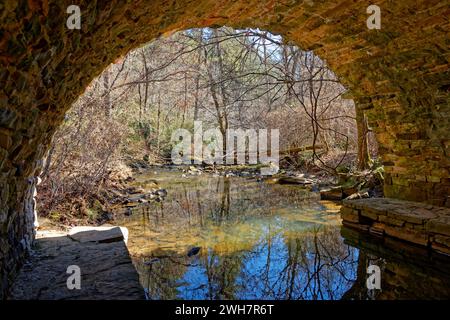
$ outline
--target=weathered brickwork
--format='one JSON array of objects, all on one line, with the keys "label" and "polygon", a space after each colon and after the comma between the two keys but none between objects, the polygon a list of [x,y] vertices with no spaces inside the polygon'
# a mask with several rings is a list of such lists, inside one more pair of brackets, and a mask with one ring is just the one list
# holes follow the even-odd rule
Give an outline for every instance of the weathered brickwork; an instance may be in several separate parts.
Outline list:
[{"label": "weathered brickwork", "polygon": [[428,204],[389,198],[368,198],[370,199],[345,200],[341,209],[341,216],[343,220],[343,225],[349,227],[367,232],[375,236],[383,237],[386,236],[402,240],[431,249],[433,251],[450,255],[450,208],[439,207]]},{"label": "weathered brickwork", "polygon": [[[375,1],[332,0],[311,1],[293,0],[170,0],[113,0],[109,1],[47,0],[8,0],[0,2],[0,281],[0,296],[2,296],[32,236],[32,182],[39,171],[38,159],[43,157],[53,134],[70,106],[92,80],[108,65],[133,48],[158,37],[182,29],[207,26],[256,27],[280,34],[288,41],[315,52],[326,60],[347,87],[361,109],[366,110],[371,125],[377,136],[386,170],[385,194],[390,197],[420,201],[442,206],[450,206],[449,149],[450,145],[449,102],[449,15],[448,2],[433,0],[389,1],[376,1],[381,8],[381,30],[368,30],[366,26],[366,8]],[[78,4],[81,9],[81,30],[68,30],[66,26],[67,8],[71,4]]]}]

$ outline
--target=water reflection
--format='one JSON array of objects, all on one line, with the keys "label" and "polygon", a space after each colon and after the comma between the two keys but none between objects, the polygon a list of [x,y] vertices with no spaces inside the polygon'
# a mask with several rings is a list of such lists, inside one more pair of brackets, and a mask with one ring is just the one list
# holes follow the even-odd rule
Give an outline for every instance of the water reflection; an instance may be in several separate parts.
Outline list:
[{"label": "water reflection", "polygon": [[[376,240],[356,231],[344,227],[340,230],[347,244],[360,248],[357,272],[357,280],[343,297],[343,299],[352,299],[403,300],[450,299],[450,276],[448,272],[450,264],[450,257],[433,253],[421,247],[415,246],[390,238]],[[366,286],[367,275],[366,270],[369,265],[376,265],[380,267],[381,273],[381,290],[368,290]]]},{"label": "water reflection", "polygon": [[[142,284],[149,299],[345,299],[448,299],[450,295],[449,256],[430,256],[426,250],[391,240],[376,241],[354,231],[342,228],[337,204],[318,200],[317,194],[295,186],[280,185],[237,177],[227,178],[204,175],[182,179],[180,171],[161,171],[156,174],[140,176],[136,184],[144,187],[149,179],[156,179],[160,186],[168,190],[168,196],[164,202],[142,205],[133,209],[132,215],[116,223],[128,227],[130,233],[128,244]],[[381,290],[366,290],[367,268],[371,263],[381,267]],[[187,252],[193,247],[202,247],[198,254],[188,257]]]},{"label": "water reflection", "polygon": [[249,250],[243,250],[227,254],[221,254],[210,249],[194,258],[165,251],[152,252],[152,257],[159,257],[158,261],[147,266],[139,264],[141,279],[151,299],[237,299],[339,299],[351,286],[354,279],[358,256],[357,250],[347,246],[341,246],[339,233],[336,228],[323,228],[303,237],[286,237],[281,234],[272,235],[263,238]]},{"label": "water reflection", "polygon": [[[340,299],[352,285],[356,277],[358,250],[344,244],[340,232],[339,206],[332,203],[319,201],[317,195],[297,187],[259,182],[254,179],[213,177],[205,176],[182,178],[180,172],[159,172],[156,176],[158,183],[170,192],[164,202],[147,205],[134,209],[134,214],[121,223],[130,229],[129,247],[140,275],[141,281],[150,299]],[[186,253],[193,246],[198,246],[202,248],[196,256],[188,257]],[[143,175],[137,183],[142,185],[149,177]]]}]

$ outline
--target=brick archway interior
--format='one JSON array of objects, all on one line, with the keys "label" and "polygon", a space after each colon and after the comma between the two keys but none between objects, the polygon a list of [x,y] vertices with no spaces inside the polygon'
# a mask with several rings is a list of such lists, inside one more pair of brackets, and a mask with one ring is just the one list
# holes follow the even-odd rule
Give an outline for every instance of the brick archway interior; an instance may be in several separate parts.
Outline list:
[{"label": "brick archway interior", "polygon": [[368,1],[333,1],[199,0],[167,1],[163,0],[111,1],[74,1],[81,9],[81,30],[69,30],[66,26],[68,1],[50,1],[7,1],[1,5],[0,30],[0,185],[0,297],[4,292],[33,238],[34,185],[44,156],[52,136],[71,104],[84,90],[93,78],[100,74],[109,64],[132,49],[160,36],[188,28],[226,25],[236,28],[250,27],[264,29],[276,34],[306,50],[312,50],[326,61],[348,89],[357,106],[365,111],[379,143],[381,156],[385,167],[385,196],[450,207],[450,169],[449,42],[449,9],[445,2],[432,0],[404,1],[376,1],[381,9],[381,30],[369,30],[366,25]]}]

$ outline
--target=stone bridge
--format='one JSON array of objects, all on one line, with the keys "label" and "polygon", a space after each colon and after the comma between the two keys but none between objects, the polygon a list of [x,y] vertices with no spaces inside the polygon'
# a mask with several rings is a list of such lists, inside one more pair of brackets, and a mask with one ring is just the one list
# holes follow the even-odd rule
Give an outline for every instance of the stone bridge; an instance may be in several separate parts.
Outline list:
[{"label": "stone bridge", "polygon": [[[14,275],[33,239],[34,184],[53,134],[63,119],[65,113],[94,77],[98,76],[108,65],[134,48],[160,36],[168,35],[175,31],[194,27],[221,26],[260,28],[282,36],[303,49],[312,50],[327,62],[348,89],[358,108],[366,113],[377,138],[386,172],[384,190],[387,197],[423,202],[438,206],[450,206],[449,191],[450,186],[449,59],[449,1],[427,0],[394,1],[326,0],[137,0],[133,1],[115,0],[107,1],[85,0],[8,0],[0,2],[0,257],[0,297],[4,296],[11,279]],[[69,30],[66,25],[67,7],[76,3],[81,9],[81,29]],[[366,24],[368,6],[374,3],[381,7],[381,29],[369,30]]]}]

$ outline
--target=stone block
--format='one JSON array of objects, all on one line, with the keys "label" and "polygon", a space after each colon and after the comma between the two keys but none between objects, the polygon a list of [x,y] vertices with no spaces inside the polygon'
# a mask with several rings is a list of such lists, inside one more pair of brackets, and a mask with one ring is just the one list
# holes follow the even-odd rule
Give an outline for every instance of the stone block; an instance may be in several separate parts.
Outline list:
[{"label": "stone block", "polygon": [[426,176],[420,175],[416,175],[415,178],[416,181],[422,182],[426,182]]},{"label": "stone block", "polygon": [[405,207],[405,209],[395,209],[388,212],[388,216],[396,219],[415,224],[422,224],[426,221],[433,218],[438,217],[435,213],[430,210],[420,208],[416,208],[412,207],[410,208]]},{"label": "stone block", "polygon": [[424,246],[427,246],[429,242],[429,237],[425,232],[421,232],[410,230],[405,228],[401,228],[390,226],[385,226],[385,233],[389,236],[406,241],[407,241]]},{"label": "stone block", "polygon": [[441,216],[434,219],[429,220],[426,224],[425,227],[428,232],[430,232],[447,236],[450,236],[450,216]]},{"label": "stone block", "polygon": [[379,219],[379,221],[384,223],[384,224],[401,227],[404,226],[405,222],[404,220],[400,220],[389,216],[380,216]]},{"label": "stone block", "polygon": [[2,148],[0,148],[0,171],[2,168],[4,163],[6,162],[8,154],[7,150],[6,150]]},{"label": "stone block", "polygon": [[359,223],[360,221],[359,216],[359,212],[356,210],[351,208],[345,207],[341,207],[341,211],[340,209],[342,219],[345,221],[347,221],[355,223]]},{"label": "stone block", "polygon": [[374,223],[369,229],[369,233],[376,236],[381,237],[384,235],[385,231],[385,225],[381,223]]},{"label": "stone block", "polygon": [[8,128],[13,129],[14,127],[15,122],[17,118],[17,113],[12,110],[8,109],[0,108],[0,127]]},{"label": "stone block", "polygon": [[441,182],[441,178],[436,176],[427,176],[427,182],[439,183]]},{"label": "stone block", "polygon": [[12,140],[11,136],[10,136],[5,133],[0,131],[0,147],[6,150],[8,150],[12,145]]},{"label": "stone block", "polygon": [[450,255],[450,247],[434,242],[431,244],[431,248],[435,251],[442,254],[449,255]]},{"label": "stone block", "polygon": [[364,225],[356,223],[349,222],[347,221],[343,221],[343,225],[350,228],[365,232],[367,232],[369,231],[369,227],[368,225]]},{"label": "stone block", "polygon": [[379,212],[377,211],[371,210],[367,208],[363,210],[361,210],[361,216],[368,218],[374,221],[376,221],[378,220]]},{"label": "stone block", "polygon": [[438,235],[433,236],[434,242],[435,242],[441,245],[443,245],[449,248],[450,248],[450,237],[446,236]]},{"label": "stone block", "polygon": [[407,178],[401,177],[392,177],[392,181],[393,185],[395,185],[407,187],[409,186],[409,182]]},{"label": "stone block", "polygon": [[415,224],[407,222],[405,222],[404,227],[404,228],[412,230],[422,231],[426,231],[425,228],[425,226],[421,224]]}]

